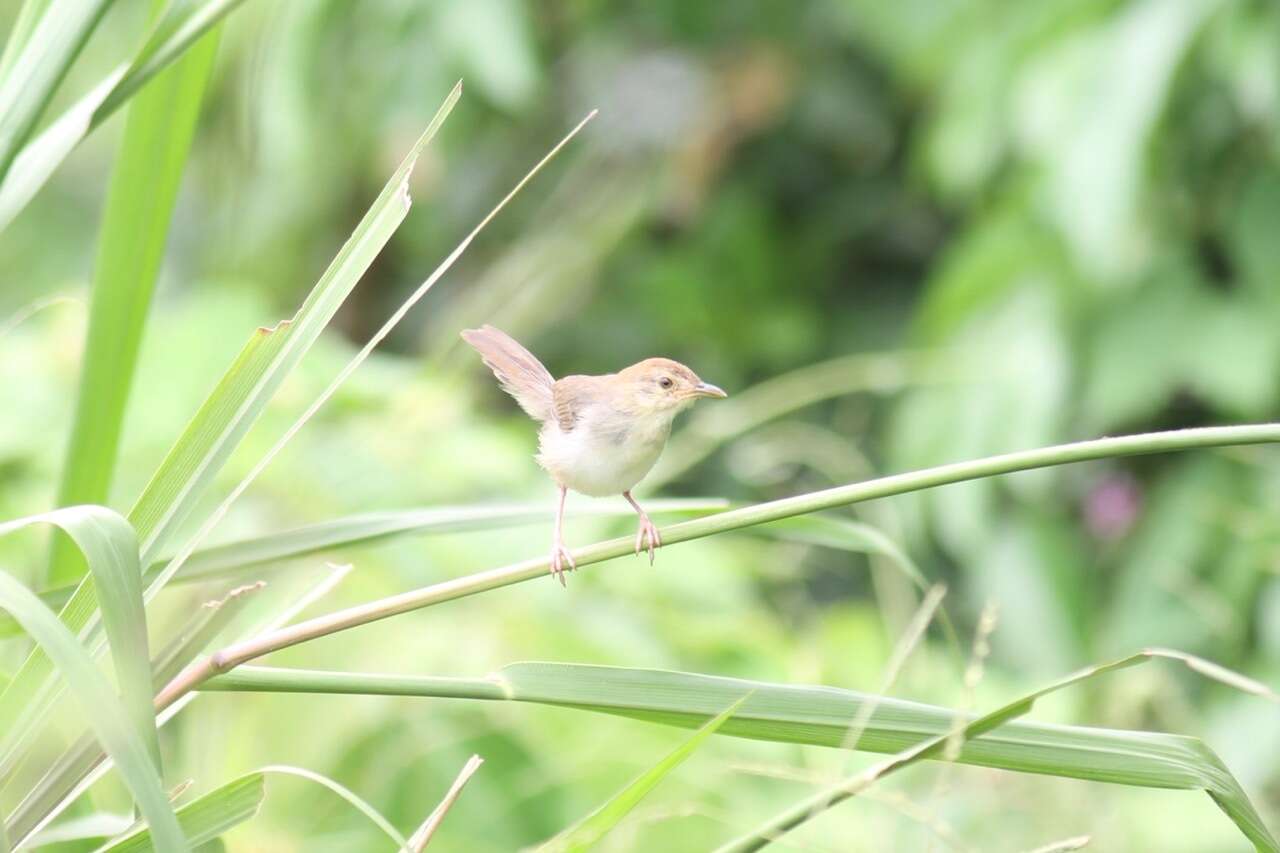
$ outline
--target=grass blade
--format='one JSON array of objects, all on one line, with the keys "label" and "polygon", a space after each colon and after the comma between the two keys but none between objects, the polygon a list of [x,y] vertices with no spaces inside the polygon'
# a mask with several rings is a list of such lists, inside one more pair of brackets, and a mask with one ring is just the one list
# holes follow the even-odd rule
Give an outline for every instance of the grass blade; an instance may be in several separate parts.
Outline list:
[{"label": "grass blade", "polygon": [[12,613],[52,660],[79,702],[89,723],[115,764],[156,837],[166,850],[183,851],[188,847],[164,791],[144,739],[129,722],[110,685],[72,633],[35,595],[8,573],[0,570],[0,606]]},{"label": "grass blade", "polygon": [[755,527],[753,531],[764,536],[840,550],[879,555],[884,557],[922,592],[929,590],[929,583],[910,556],[888,536],[871,525],[830,515],[815,514],[782,519]]},{"label": "grass blade", "polygon": [[259,460],[208,518],[182,551],[176,556],[149,587],[148,594],[162,586],[181,567],[203,540],[221,520],[230,507],[290,441],[363,363],[373,351],[450,268],[483,230],[540,171],[569,143],[596,114],[594,110],[583,119],[527,172],[524,176],[485,216],[396,310],[345,365],[320,394]]},{"label": "grass blade", "polygon": [[[185,57],[153,82],[131,104],[104,211],[91,291],[89,323],[71,435],[58,497],[58,505],[105,504],[108,500],[121,429],[145,322],[163,254],[175,201],[217,48],[217,31],[207,34]],[[82,577],[85,569],[68,540],[57,537],[48,576],[53,584],[73,582]]]},{"label": "grass blade", "polygon": [[111,4],[111,0],[53,0],[33,24],[29,15],[21,24],[30,27],[29,34],[15,54],[0,83],[0,178],[4,177],[50,99],[96,25]]},{"label": "grass blade", "polygon": [[[152,561],[175,526],[185,517],[284,379],[305,354],[407,214],[410,202],[407,190],[408,177],[422,149],[436,133],[461,93],[456,86],[291,321],[257,331],[165,458],[128,517],[138,534],[143,565]],[[39,648],[30,654],[12,683],[0,698],[0,721],[31,708],[38,718],[48,706],[18,705],[15,698],[47,694],[52,667]],[[92,587],[82,583],[62,611],[63,621],[77,633],[91,621],[96,603]],[[10,747],[0,752],[0,780],[10,774],[21,752],[12,745],[31,741],[26,729],[5,731]],[[162,572],[144,592],[148,599],[157,592],[167,578]]]},{"label": "grass blade", "polygon": [[131,61],[118,67],[106,76],[16,154],[12,167],[0,182],[0,230],[7,226],[35,195],[61,163],[84,137],[103,122],[166,66],[172,62],[244,0],[177,0],[168,6],[149,34],[142,47]]},{"label": "grass blade", "polygon": [[[177,818],[191,846],[195,847],[213,839],[257,814],[265,796],[264,773],[257,771],[238,778],[184,805],[177,810]],[[100,853],[147,853],[156,849],[149,828],[141,826],[134,831],[99,848]]]},{"label": "grass blade", "polygon": [[[292,319],[265,336],[273,344],[260,351],[257,358],[240,361],[228,373],[173,448],[129,514],[139,533],[144,561],[149,563],[187,513],[286,377],[307,352],[408,213],[411,203],[408,193],[408,178],[422,151],[438,131],[461,95],[460,85],[455,87]],[[162,583],[152,583],[148,594],[156,592]],[[262,330],[246,349],[263,336]]]},{"label": "grass blade", "polygon": [[4,79],[30,38],[35,27],[52,0],[26,0],[19,12],[4,48],[3,54],[0,54],[0,82]]},{"label": "grass blade", "polygon": [[463,767],[441,801],[419,828],[409,839],[408,845],[412,853],[421,853],[430,842],[435,832],[469,780],[484,763],[479,755],[472,755]]},{"label": "grass blade", "polygon": [[258,772],[291,776],[307,780],[326,788],[336,794],[362,814],[402,850],[408,850],[408,842],[382,814],[356,794],[334,780],[315,772],[301,768],[283,765],[272,765],[261,768]]},{"label": "grass blade", "polygon": [[[91,577],[87,585],[101,605],[101,611],[124,704],[135,730],[145,744],[159,776],[160,756],[153,703],[146,615],[143,605],[136,534],[124,518],[104,507],[82,506],[57,510],[0,525],[0,537],[35,524],[51,524],[65,532],[89,566]],[[31,713],[41,706],[36,697],[16,694],[3,707],[6,715],[0,718],[0,729],[6,748],[12,747],[13,735],[35,722]],[[20,621],[19,614],[11,614]]]},{"label": "grass blade", "polygon": [[[1154,732],[1138,732],[1004,720],[1028,709],[1038,696],[1092,676],[1153,659],[1154,652],[1142,652],[1119,661],[1082,671],[995,714],[979,717],[936,706],[828,687],[786,685],[679,672],[559,663],[516,663],[486,678],[451,678],[312,671],[243,666],[206,682],[200,689],[405,695],[528,702],[610,714],[666,725],[696,729],[746,693],[751,694],[737,713],[720,727],[720,733],[751,739],[857,749],[863,751],[895,754],[944,741],[955,733],[957,721],[975,725],[954,759],[963,764],[1139,787],[1204,790],[1260,849],[1278,849],[1239,784],[1215,754],[1198,738]],[[852,722],[864,722],[855,743],[848,742]]]},{"label": "grass blade", "polygon": [[540,853],[575,853],[589,849],[618,824],[667,775],[682,763],[729,719],[742,705],[748,697],[744,696],[707,723],[677,748],[581,821],[538,848]]},{"label": "grass blade", "polygon": [[[922,760],[939,757],[945,751],[953,753],[972,740],[1030,712],[1038,699],[1102,674],[1144,662],[1150,656],[1138,654],[1111,663],[1083,669],[1045,687],[1020,697],[986,714],[966,722],[963,717],[958,717],[951,731],[931,737],[852,777],[804,799],[745,835],[718,848],[716,853],[753,853],[780,839],[792,830],[837,804],[860,793],[883,777]],[[1253,815],[1257,827],[1237,824],[1261,849],[1272,850],[1277,849],[1257,815]],[[1261,836],[1256,837],[1249,831],[1261,827]]]},{"label": "grass blade", "polygon": [[[169,583],[197,583],[225,577],[253,567],[351,546],[362,545],[402,535],[428,535],[497,529],[549,521],[550,511],[545,503],[447,506],[363,513],[198,549],[187,559]],[[653,514],[669,513],[700,514],[726,508],[729,504],[721,498],[698,499],[662,499],[646,501],[646,509]],[[567,517],[633,517],[634,510],[621,501],[597,501],[584,508],[568,511]],[[52,607],[61,607],[69,600],[76,587],[66,585],[39,592],[42,601]],[[144,582],[150,584],[173,558],[165,557],[152,563],[144,574]],[[0,614],[0,638],[14,635],[17,625]],[[832,531],[830,547],[838,547],[839,535]],[[823,538],[815,534],[812,544],[827,544]]]},{"label": "grass blade", "polygon": [[34,836],[26,847],[30,849],[68,842],[105,839],[128,831],[136,822],[132,814],[116,814],[99,812],[71,818]]},{"label": "grass blade", "polygon": [[[92,739],[84,739],[60,756],[13,812],[9,824],[11,835],[24,845],[28,838],[43,829],[111,768],[111,761],[97,746]],[[266,624],[246,631],[249,635],[262,630],[273,630],[286,624],[333,589],[349,571],[349,567],[335,567],[323,578],[269,619]],[[153,662],[153,668],[175,668],[199,648],[199,631],[186,631],[192,640],[171,659],[164,651]],[[228,610],[239,611],[256,585],[231,592],[221,603],[214,618],[219,620]],[[161,727],[183,709],[198,694],[189,694],[184,700],[169,706],[157,718]],[[203,615],[194,619],[192,627],[198,627],[204,619]]]},{"label": "grass blade", "polygon": [[[1098,439],[1016,452],[863,481],[734,509],[662,528],[663,547],[686,541],[861,502],[965,481],[1083,461],[1206,447],[1280,442],[1280,423],[1177,430]],[[163,704],[172,701],[204,680],[262,655],[360,625],[544,576],[549,573],[549,560],[543,557],[445,581],[308,619],[279,631],[223,649],[217,659],[189,669],[168,685],[156,699]],[[629,536],[576,549],[572,554],[579,568],[633,553],[633,541]]]}]

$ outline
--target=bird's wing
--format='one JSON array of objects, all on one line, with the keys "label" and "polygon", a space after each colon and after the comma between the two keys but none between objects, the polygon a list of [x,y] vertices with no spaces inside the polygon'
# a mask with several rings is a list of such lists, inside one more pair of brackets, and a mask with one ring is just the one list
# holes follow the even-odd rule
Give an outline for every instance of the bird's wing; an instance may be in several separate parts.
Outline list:
[{"label": "bird's wing", "polygon": [[484,362],[494,373],[503,389],[515,399],[524,411],[537,420],[544,421],[553,416],[553,394],[554,378],[542,363],[530,352],[507,334],[492,326],[486,325],[478,329],[465,330],[461,334],[462,339],[479,352]]},{"label": "bird's wing", "polygon": [[604,377],[580,375],[571,375],[556,381],[553,387],[553,415],[563,433],[571,431],[580,418],[589,401],[599,396],[598,382]]}]

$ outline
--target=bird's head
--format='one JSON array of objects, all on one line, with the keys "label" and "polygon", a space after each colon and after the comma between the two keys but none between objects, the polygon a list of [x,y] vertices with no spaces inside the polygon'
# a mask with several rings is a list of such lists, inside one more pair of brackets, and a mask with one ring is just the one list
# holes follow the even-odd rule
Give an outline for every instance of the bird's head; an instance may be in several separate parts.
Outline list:
[{"label": "bird's head", "polygon": [[664,358],[650,358],[633,365],[615,375],[617,386],[628,403],[639,414],[674,414],[687,407],[700,397],[724,398],[728,395],[717,386],[702,381],[690,368],[676,361]]}]

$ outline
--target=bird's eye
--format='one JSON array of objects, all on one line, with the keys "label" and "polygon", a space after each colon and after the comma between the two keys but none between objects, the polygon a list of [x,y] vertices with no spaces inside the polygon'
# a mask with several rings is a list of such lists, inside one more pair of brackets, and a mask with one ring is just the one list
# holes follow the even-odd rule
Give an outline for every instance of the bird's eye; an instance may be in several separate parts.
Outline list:
[{"label": "bird's eye", "polygon": [[674,385],[673,380],[669,377],[664,376],[659,379],[659,385],[664,389],[669,389]]}]

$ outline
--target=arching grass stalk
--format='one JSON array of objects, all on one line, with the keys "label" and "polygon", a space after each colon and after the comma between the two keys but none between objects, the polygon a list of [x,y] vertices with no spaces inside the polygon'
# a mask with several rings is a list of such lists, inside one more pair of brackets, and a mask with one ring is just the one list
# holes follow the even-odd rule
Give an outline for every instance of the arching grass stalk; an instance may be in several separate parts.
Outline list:
[{"label": "arching grass stalk", "polygon": [[[1258,424],[1178,430],[1098,439],[1011,453],[874,479],[731,510],[666,527],[662,532],[664,546],[736,530],[784,518],[965,481],[1077,462],[1200,448],[1280,442],[1280,424]],[[539,558],[457,578],[320,616],[231,645],[187,667],[156,696],[157,707],[163,709],[210,678],[271,652],[399,614],[543,576],[549,572],[549,560]],[[593,544],[572,553],[579,567],[631,554],[633,543],[630,537]]]}]

